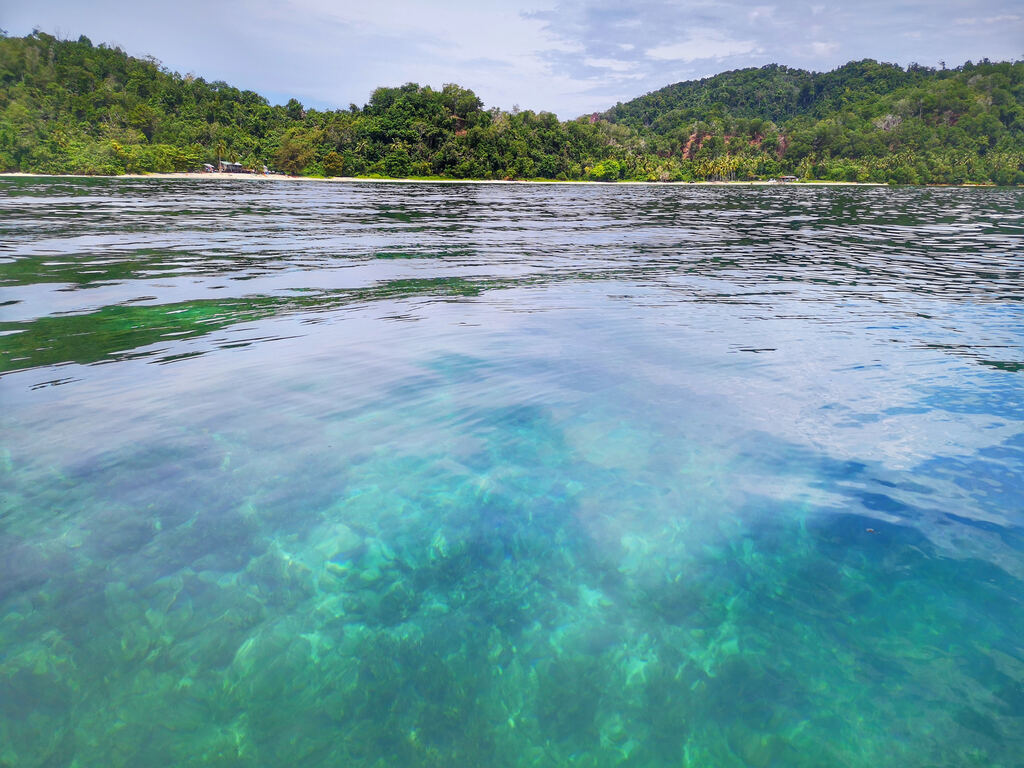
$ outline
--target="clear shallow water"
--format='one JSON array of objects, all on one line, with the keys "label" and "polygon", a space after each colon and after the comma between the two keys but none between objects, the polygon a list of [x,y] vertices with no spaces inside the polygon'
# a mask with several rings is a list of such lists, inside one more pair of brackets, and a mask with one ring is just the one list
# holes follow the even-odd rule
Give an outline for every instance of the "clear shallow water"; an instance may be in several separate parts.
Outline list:
[{"label": "clear shallow water", "polygon": [[0,179],[0,765],[447,766],[1024,766],[1024,192],[1007,190],[254,184],[232,182]]}]

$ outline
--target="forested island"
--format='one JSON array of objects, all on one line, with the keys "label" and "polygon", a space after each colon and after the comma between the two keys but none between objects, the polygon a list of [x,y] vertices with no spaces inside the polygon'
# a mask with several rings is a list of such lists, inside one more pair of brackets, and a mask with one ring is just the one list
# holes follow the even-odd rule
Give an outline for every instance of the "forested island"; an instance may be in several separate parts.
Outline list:
[{"label": "forested island", "polygon": [[439,90],[413,84],[375,89],[367,104],[331,111],[306,108],[295,99],[277,107],[256,93],[166,70],[155,59],[131,57],[119,48],[93,44],[87,37],[63,41],[38,31],[26,37],[0,37],[0,171],[104,175],[191,171],[223,159],[295,175],[619,181],[757,180],[792,174],[802,179],[907,184],[1024,183],[1024,61],[967,63],[951,69],[857,61],[822,74],[776,65],[738,70],[669,86],[605,111],[563,122],[547,111],[486,109],[472,90],[450,84]]}]

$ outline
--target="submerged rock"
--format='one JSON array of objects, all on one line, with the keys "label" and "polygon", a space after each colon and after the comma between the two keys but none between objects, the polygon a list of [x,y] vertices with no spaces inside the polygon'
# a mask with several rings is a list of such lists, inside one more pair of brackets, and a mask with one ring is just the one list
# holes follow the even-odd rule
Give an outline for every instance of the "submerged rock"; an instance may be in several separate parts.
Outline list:
[{"label": "submerged rock", "polygon": [[364,545],[364,538],[346,524],[340,522],[333,523],[316,530],[312,535],[314,542],[314,550],[323,560],[337,563],[346,561],[356,556]]}]

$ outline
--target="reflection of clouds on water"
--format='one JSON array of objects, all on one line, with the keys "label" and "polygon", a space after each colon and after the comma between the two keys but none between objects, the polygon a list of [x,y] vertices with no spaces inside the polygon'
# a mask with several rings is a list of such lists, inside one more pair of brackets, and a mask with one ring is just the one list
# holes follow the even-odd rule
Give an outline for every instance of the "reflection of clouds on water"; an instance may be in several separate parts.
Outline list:
[{"label": "reflection of clouds on water", "polygon": [[[389,279],[339,293],[316,288],[372,255],[335,234],[305,230],[320,194],[371,227],[375,206],[445,215],[446,192],[420,188],[302,189],[285,193],[298,256],[261,242],[276,270],[252,297],[231,270],[247,274],[252,261],[195,263],[198,296],[225,284],[225,296],[182,301],[129,256],[103,278],[125,297],[152,289],[165,319],[144,329],[146,314],[94,316],[109,295],[83,278],[68,294],[84,313],[69,336],[23,320],[43,349],[3,348],[36,356],[0,383],[0,615],[0,762],[110,764],[508,765],[569,764],[851,765],[1007,762],[1022,749],[1016,715],[1022,567],[1020,375],[976,364],[977,355],[1019,356],[1019,330],[967,286],[1016,292],[1009,264],[995,259],[990,278],[974,279],[971,265],[939,253],[935,282],[779,255],[790,241],[781,223],[758,230],[748,195],[772,212],[786,201],[755,190],[485,189],[459,210],[475,222],[469,235],[432,225],[433,216],[386,217],[388,253],[449,248],[440,259],[386,259]],[[801,220],[800,238],[858,245],[821,200],[845,200],[882,229],[897,205],[905,229],[940,207],[946,192],[795,190],[789,204],[818,215]],[[49,262],[24,238],[23,286],[4,263],[7,296],[67,287],[81,255]],[[995,191],[962,245],[979,253],[999,243],[1012,191]],[[700,204],[692,242],[670,231]],[[918,253],[909,234],[893,252]],[[701,226],[716,233],[714,246],[699,241]],[[11,702],[34,702],[31,719]]]}]

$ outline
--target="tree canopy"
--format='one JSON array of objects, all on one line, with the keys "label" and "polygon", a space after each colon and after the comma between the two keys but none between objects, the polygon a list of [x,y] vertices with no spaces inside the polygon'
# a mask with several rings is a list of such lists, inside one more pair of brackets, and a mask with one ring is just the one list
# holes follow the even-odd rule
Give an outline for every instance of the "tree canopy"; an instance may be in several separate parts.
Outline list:
[{"label": "tree canopy", "polygon": [[787,172],[810,178],[858,181],[890,181],[900,183],[960,183],[967,182],[1024,183],[1024,62],[969,62],[955,69],[935,69],[912,65],[905,70],[896,65],[865,60],[846,64],[831,72],[817,73],[775,65],[723,73],[710,78],[671,85],[608,110],[602,117],[637,131],[651,151],[659,155],[677,156],[742,175]]},{"label": "tree canopy", "polygon": [[254,92],[168,71],[152,58],[137,58],[84,37],[68,42],[37,31],[23,38],[0,37],[0,169],[11,171],[95,174],[186,171],[223,158],[258,169],[265,164],[286,173],[320,176],[364,175],[388,177],[634,180],[754,179],[791,173],[805,178],[909,183],[1024,182],[1024,62],[967,64],[952,70],[897,66],[864,60],[821,74],[774,65],[669,86],[599,114],[561,122],[552,113],[486,108],[472,91],[450,83],[439,90],[413,83],[375,89],[366,105],[331,111],[306,108],[297,99],[275,106]]}]

